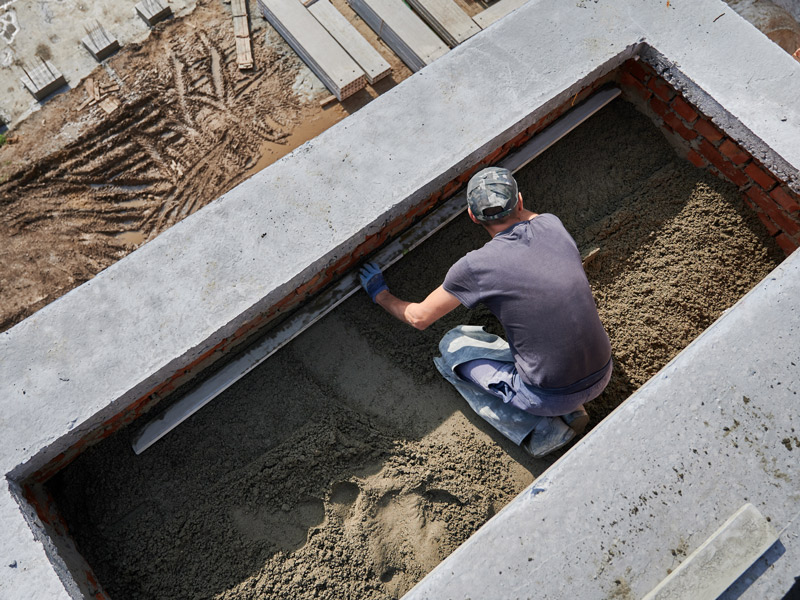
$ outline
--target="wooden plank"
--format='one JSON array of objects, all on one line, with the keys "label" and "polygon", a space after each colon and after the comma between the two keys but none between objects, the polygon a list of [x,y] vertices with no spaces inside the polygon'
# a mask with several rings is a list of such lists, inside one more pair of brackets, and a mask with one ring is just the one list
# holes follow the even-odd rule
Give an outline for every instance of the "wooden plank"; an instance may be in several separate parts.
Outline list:
[{"label": "wooden plank", "polygon": [[231,8],[233,17],[247,16],[247,9],[245,0],[231,0]]},{"label": "wooden plank", "polygon": [[417,71],[446,53],[449,49],[427,25],[401,0],[348,0],[349,4],[413,71]]},{"label": "wooden plank", "polygon": [[251,41],[249,37],[243,38],[238,36],[235,40],[237,55],[237,63],[239,69],[249,69],[253,67],[253,59],[252,54]]},{"label": "wooden plank", "polygon": [[391,73],[391,67],[388,63],[335,7],[327,0],[317,0],[308,8],[311,13],[365,72],[368,81],[371,85]]},{"label": "wooden plank", "polygon": [[233,25],[237,58],[237,65],[240,70],[252,69],[253,65],[253,60],[246,0],[232,0],[231,5],[231,9],[233,17]]},{"label": "wooden plank", "polygon": [[247,17],[233,17],[234,36],[238,38],[250,38],[250,34],[248,22]]},{"label": "wooden plank", "polygon": [[341,100],[361,89],[366,85],[366,76],[358,65],[302,4],[299,0],[259,0],[259,6],[264,16],[336,97]]},{"label": "wooden plank", "polygon": [[107,97],[98,105],[108,114],[113,113],[120,105],[119,100],[113,97]]},{"label": "wooden plank", "polygon": [[501,0],[472,18],[482,29],[483,29],[525,4],[528,0]]},{"label": "wooden plank", "polygon": [[481,29],[453,0],[406,0],[416,11],[450,47],[454,47],[480,31]]}]

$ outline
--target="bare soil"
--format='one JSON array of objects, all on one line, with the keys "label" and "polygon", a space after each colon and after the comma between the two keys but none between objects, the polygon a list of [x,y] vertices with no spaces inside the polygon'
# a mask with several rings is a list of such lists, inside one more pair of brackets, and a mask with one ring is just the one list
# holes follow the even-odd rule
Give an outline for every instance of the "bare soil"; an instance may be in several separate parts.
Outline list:
[{"label": "bare soil", "polygon": [[[399,597],[524,488],[553,461],[532,459],[489,428],[437,374],[431,360],[442,333],[458,323],[480,324],[500,332],[488,311],[458,309],[422,333],[399,324],[359,293],[140,457],[131,452],[132,427],[91,448],[48,484],[81,551],[113,598],[331,598],[385,599]],[[600,311],[610,335],[616,367],[609,389],[588,407],[596,424],[780,262],[783,255],[742,202],[737,190],[678,158],[649,120],[618,100],[519,173],[520,187],[531,209],[558,214],[583,250],[600,247],[600,254],[587,270]],[[448,267],[464,253],[488,240],[485,233],[464,216],[387,271],[389,286],[400,295],[417,300],[441,282]]]},{"label": "bare soil", "polygon": [[98,104],[86,106],[87,82],[53,98],[11,134],[11,142],[0,148],[0,332],[88,279],[264,167],[343,118],[410,75],[409,71],[342,0],[334,3],[393,66],[393,75],[342,102],[322,108],[319,99],[329,94],[258,12],[254,1],[249,4],[255,68],[244,72],[237,68],[229,8],[218,0],[203,0],[188,16],[159,24],[144,42],[127,46],[91,75],[105,98],[116,98],[121,106],[108,115]]}]

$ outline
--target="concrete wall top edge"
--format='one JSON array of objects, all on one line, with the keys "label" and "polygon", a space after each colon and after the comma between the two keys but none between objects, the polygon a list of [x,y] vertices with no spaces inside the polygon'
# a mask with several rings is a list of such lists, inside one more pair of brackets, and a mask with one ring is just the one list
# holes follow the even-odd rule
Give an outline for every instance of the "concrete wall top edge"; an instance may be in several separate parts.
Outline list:
[{"label": "concrete wall top edge", "polygon": [[[65,448],[103,415],[123,408],[147,382],[197,355],[355,245],[375,229],[469,165],[485,149],[574,90],[605,66],[618,61],[644,40],[674,62],[678,68],[796,169],[800,163],[798,107],[782,82],[796,80],[797,66],[784,60],[782,51],[737,17],[719,0],[672,0],[670,9],[648,0],[621,0],[614,2],[539,0],[520,8],[330,130],[246,182],[91,280],[0,336],[0,468],[4,474],[42,452]],[[34,574],[50,569],[40,545],[29,536],[16,537],[0,549],[0,567],[19,555],[32,556],[28,571],[0,570],[0,596],[26,598],[25,590],[39,589]],[[17,532],[27,527],[13,499],[3,489],[0,510],[4,530]],[[730,36],[757,50],[747,70],[732,60]],[[709,23],[722,12],[728,13],[711,27]]]},{"label": "concrete wall top edge", "polygon": [[[720,0],[691,6],[698,20],[692,36],[687,23],[682,24],[679,35],[669,29],[653,29],[648,36],[648,43],[663,60],[659,72],[679,88],[724,130],[783,178],[797,190],[800,185],[800,137],[796,134],[800,126],[800,109],[796,101],[800,86],[800,64]],[[684,2],[670,2],[670,11],[688,10]],[[716,56],[709,57],[705,52],[712,51]]]}]

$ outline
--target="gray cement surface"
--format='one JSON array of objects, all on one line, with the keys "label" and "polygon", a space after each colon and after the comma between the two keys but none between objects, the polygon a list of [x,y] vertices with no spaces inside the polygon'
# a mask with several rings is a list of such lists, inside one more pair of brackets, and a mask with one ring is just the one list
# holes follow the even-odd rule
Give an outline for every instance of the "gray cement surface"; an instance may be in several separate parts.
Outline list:
[{"label": "gray cement surface", "polygon": [[[529,4],[477,35],[357,113],[181,223],[103,273],[0,336],[0,465],[8,486],[0,498],[0,522],[12,542],[0,548],[0,565],[11,565],[0,572],[0,596],[66,598],[71,578],[50,564],[47,536],[33,536],[40,526],[28,506],[21,511],[11,493],[15,480],[38,468],[231,333],[394,218],[576,93],[579,89],[639,50],[655,47],[660,70],[734,138],[797,189],[800,160],[800,108],[795,101],[800,65],[742,19],[730,13],[717,20],[726,6],[717,0],[676,0],[667,5],[641,0],[608,3],[548,1]],[[773,338],[787,331],[785,324],[769,319],[757,325],[760,333],[772,327]],[[531,40],[529,28],[544,16],[555,25]],[[775,344],[759,356],[747,356],[768,366],[774,363]],[[797,270],[786,269],[780,285],[793,286]],[[627,428],[636,411],[609,420]],[[613,473],[621,486],[630,485],[625,473]],[[673,380],[691,380],[691,364],[686,372]]]},{"label": "gray cement surface", "polygon": [[709,539],[704,542],[693,552],[655,588],[645,596],[643,600],[693,600],[698,597],[707,598],[718,598],[745,572],[778,541],[779,537],[773,526],[753,505],[748,502],[725,522]]}]

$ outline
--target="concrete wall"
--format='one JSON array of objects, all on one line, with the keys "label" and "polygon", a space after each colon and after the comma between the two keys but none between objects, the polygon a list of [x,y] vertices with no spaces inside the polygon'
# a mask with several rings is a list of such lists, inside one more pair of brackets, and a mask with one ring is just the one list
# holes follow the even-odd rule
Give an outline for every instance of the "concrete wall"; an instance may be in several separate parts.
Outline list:
[{"label": "concrete wall", "polygon": [[48,543],[48,535],[59,530],[58,523],[48,522],[47,504],[31,494],[17,505],[18,482],[33,476],[40,482],[92,443],[138,415],[195,369],[211,361],[255,327],[295,305],[328,278],[353,264],[385,237],[382,233],[431,208],[450,181],[461,178],[500,147],[530,132],[591,84],[641,50],[654,49],[650,62],[658,75],[763,167],[795,193],[800,185],[800,108],[795,101],[800,65],[735,14],[716,19],[726,6],[717,0],[676,0],[667,5],[646,0],[623,0],[613,3],[534,0],[463,44],[382,97],[12,329],[0,335],[0,466],[7,479],[0,496],[0,522],[9,542],[0,546],[0,596],[7,598],[60,598],[92,592],[91,572],[83,576],[80,591],[62,565],[58,549]]}]

